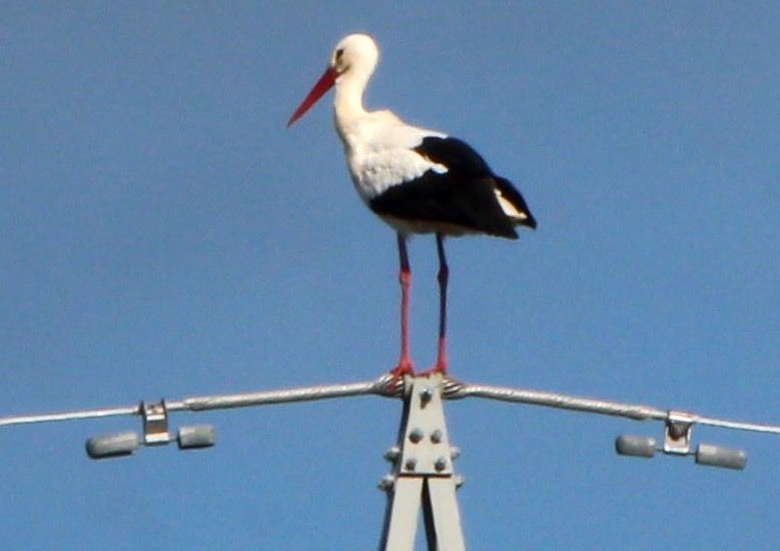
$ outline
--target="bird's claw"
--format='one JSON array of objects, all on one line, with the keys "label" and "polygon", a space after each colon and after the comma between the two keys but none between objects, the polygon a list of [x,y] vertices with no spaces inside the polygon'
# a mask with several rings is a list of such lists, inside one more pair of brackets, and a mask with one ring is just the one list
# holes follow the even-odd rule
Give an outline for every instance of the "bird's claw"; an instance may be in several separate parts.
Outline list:
[{"label": "bird's claw", "polygon": [[441,375],[446,378],[447,372],[447,366],[446,362],[441,361],[437,361],[437,363],[431,368],[425,371],[418,373],[417,376],[424,377],[429,377],[433,375]]},{"label": "bird's claw", "polygon": [[414,371],[412,363],[406,359],[402,359],[396,367],[390,370],[390,375],[397,378],[402,378],[406,375],[414,375]]}]

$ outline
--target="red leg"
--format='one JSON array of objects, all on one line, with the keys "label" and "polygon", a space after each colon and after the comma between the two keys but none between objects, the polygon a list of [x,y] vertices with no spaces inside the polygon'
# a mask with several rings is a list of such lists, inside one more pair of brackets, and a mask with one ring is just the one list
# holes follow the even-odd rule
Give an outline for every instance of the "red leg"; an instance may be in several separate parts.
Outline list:
[{"label": "red leg", "polygon": [[411,271],[407,251],[405,237],[398,233],[397,238],[400,265],[399,274],[399,280],[401,287],[401,347],[399,363],[390,373],[395,376],[400,376],[413,373],[413,366],[410,358],[409,349],[408,321],[409,300],[411,281]]},{"label": "red leg", "polygon": [[439,260],[439,271],[437,277],[440,289],[439,328],[437,358],[436,363],[433,368],[425,372],[425,374],[436,373],[446,374],[448,362],[447,357],[446,345],[447,291],[449,272],[444,249],[443,240],[443,235],[436,234],[437,251]]}]

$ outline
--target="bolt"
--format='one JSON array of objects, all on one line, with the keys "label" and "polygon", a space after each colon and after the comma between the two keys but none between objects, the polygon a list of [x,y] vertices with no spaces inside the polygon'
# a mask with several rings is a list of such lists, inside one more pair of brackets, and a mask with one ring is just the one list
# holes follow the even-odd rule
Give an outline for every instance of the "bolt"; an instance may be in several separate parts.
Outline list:
[{"label": "bolt", "polygon": [[409,458],[405,463],[404,468],[405,466],[405,470],[410,471],[414,471],[416,467],[417,461],[415,458]]},{"label": "bolt", "polygon": [[395,478],[392,474],[388,474],[383,477],[378,484],[378,489],[386,492],[390,492],[394,488],[395,482]]},{"label": "bolt", "polygon": [[441,457],[437,458],[434,464],[434,468],[438,471],[443,471],[447,466],[447,462],[445,458],[444,457]]},{"label": "bolt", "polygon": [[417,443],[421,441],[424,435],[422,430],[418,428],[414,428],[409,434],[409,438],[411,442],[416,444]]},{"label": "bolt", "polygon": [[682,423],[668,423],[668,431],[669,435],[672,439],[677,440],[681,439],[687,435],[690,425]]},{"label": "bolt", "polygon": [[454,446],[450,448],[450,456],[452,460],[454,460],[461,456],[461,450],[458,448]]},{"label": "bolt", "polygon": [[420,392],[421,404],[423,406],[424,406],[429,402],[430,402],[433,396],[433,391],[429,388],[425,388]]},{"label": "bolt", "polygon": [[385,451],[384,457],[387,461],[394,462],[400,457],[401,453],[399,446],[394,446]]},{"label": "bolt", "polygon": [[436,429],[430,434],[431,441],[435,444],[441,443],[441,442],[443,438],[443,434],[441,430],[437,429]]}]

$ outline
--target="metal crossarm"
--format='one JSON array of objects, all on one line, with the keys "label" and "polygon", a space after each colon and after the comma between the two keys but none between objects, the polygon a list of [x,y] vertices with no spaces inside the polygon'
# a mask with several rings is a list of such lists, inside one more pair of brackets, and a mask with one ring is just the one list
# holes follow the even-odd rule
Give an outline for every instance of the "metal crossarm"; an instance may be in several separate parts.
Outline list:
[{"label": "metal crossarm", "polygon": [[663,444],[659,446],[654,438],[642,436],[619,436],[614,445],[620,455],[650,458],[657,452],[677,456],[694,456],[697,464],[742,470],[746,464],[745,451],[700,443],[694,450],[691,435],[694,426],[699,425],[780,435],[780,426],[719,419],[682,411],[542,391],[470,384],[437,375],[399,378],[386,374],[375,381],[296,388],[248,393],[193,397],[175,401],[143,402],[132,406],[75,411],[49,414],[0,417],[0,427],[16,425],[132,415],[142,417],[143,436],[131,431],[89,439],[86,452],[94,459],[131,455],[142,446],[159,446],[176,440],[181,450],[211,447],[216,441],[216,430],[209,425],[181,427],[175,435],[170,429],[170,414],[176,412],[198,412],[370,395],[403,399],[403,410],[397,442],[384,456],[393,463],[392,471],[379,482],[388,498],[379,551],[411,551],[414,546],[417,526],[421,511],[429,551],[466,551],[455,491],[463,481],[453,470],[453,461],[460,452],[450,446],[442,401],[478,398],[627,418],[642,421],[657,421],[664,424]]},{"label": "metal crossarm", "polygon": [[691,413],[642,405],[573,396],[564,394],[533,390],[468,384],[452,381],[446,386],[445,399],[460,399],[470,397],[477,397],[501,401],[526,404],[627,418],[635,420],[652,420],[673,423],[677,422],[676,417],[683,416],[689,424],[707,425],[722,428],[774,434],[780,435],[780,426],[776,425],[753,423],[714,418]]},{"label": "metal crossarm", "polygon": [[[200,412],[204,411],[320,400],[372,394],[391,397],[400,394],[402,383],[388,376],[384,376],[375,381],[348,384],[326,385],[258,392],[186,398],[178,401],[165,401],[166,412]],[[144,402],[139,405],[120,407],[85,410],[47,414],[0,417],[0,427],[13,425],[86,419],[133,415],[140,416],[144,414]]]}]

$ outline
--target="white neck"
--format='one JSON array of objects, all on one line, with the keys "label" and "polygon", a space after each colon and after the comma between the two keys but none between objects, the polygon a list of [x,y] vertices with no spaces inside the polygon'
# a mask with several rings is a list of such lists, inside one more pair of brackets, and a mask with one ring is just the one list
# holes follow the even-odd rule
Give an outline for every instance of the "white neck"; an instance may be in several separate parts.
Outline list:
[{"label": "white neck", "polygon": [[343,127],[366,115],[366,111],[363,105],[363,95],[368,82],[369,75],[362,75],[356,72],[349,72],[340,76],[336,82],[334,104],[336,124],[337,127]]}]

